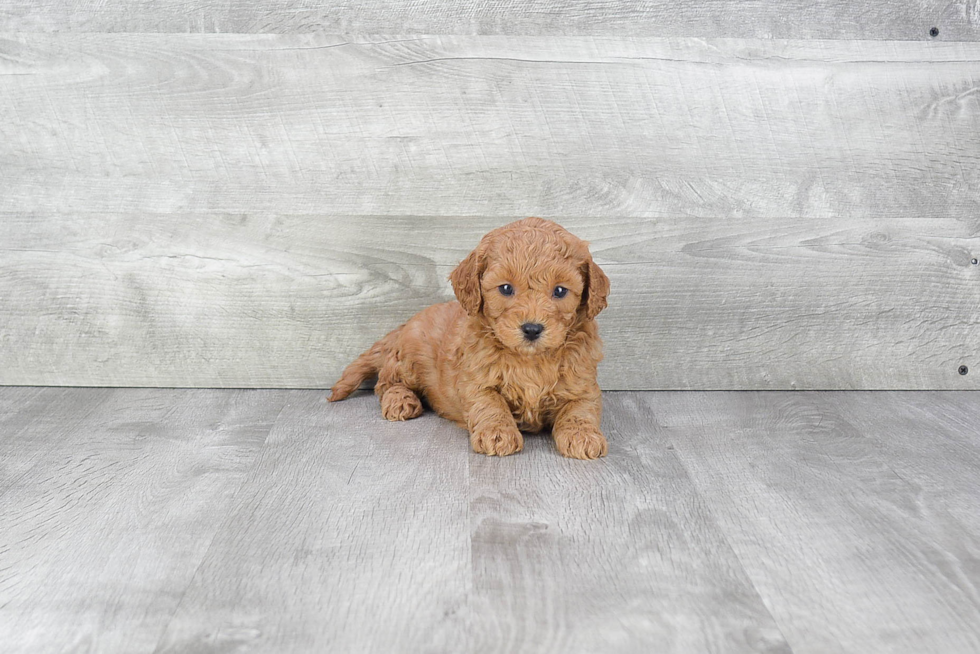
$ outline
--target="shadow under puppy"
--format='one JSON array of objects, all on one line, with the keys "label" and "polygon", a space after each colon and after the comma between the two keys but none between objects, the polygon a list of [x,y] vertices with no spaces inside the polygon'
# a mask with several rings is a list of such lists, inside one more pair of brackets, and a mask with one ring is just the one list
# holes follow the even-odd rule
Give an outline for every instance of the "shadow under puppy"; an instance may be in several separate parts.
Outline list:
[{"label": "shadow under puppy", "polygon": [[422,414],[421,394],[438,414],[468,429],[473,450],[489,455],[509,455],[523,449],[522,431],[537,432],[550,427],[558,451],[569,458],[590,459],[606,455],[608,443],[600,431],[601,397],[595,374],[602,354],[595,317],[607,304],[609,280],[592,259],[586,243],[555,223],[537,218],[528,218],[490,231],[449,276],[458,301],[430,306],[380,340],[348,366],[332,390],[330,401],[343,400],[367,378],[377,375],[375,391],[380,398],[382,413],[389,420],[408,420]]}]

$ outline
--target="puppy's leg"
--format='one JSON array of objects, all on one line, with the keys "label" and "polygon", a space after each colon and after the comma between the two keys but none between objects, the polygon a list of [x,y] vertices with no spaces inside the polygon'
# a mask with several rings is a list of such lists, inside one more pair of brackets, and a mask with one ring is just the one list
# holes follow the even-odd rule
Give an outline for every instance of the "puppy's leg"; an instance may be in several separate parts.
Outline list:
[{"label": "puppy's leg", "polygon": [[391,360],[386,362],[378,374],[378,381],[375,388],[375,393],[379,396],[383,416],[389,421],[402,421],[415,418],[422,414],[423,407],[420,399],[404,382],[398,372],[398,362]]},{"label": "puppy's leg", "polygon": [[495,455],[504,456],[521,451],[523,447],[523,436],[519,430],[508,406],[500,394],[494,391],[486,390],[478,394],[468,408],[466,415],[472,449],[476,452],[491,456]]},{"label": "puppy's leg", "polygon": [[381,405],[383,416],[389,421],[402,421],[412,419],[422,415],[423,407],[420,399],[413,391],[406,386],[398,384],[389,387],[381,397]]},{"label": "puppy's leg", "polygon": [[600,429],[601,407],[601,397],[593,399],[577,400],[569,402],[560,409],[553,424],[552,433],[557,449],[563,456],[580,459],[593,459],[607,455],[608,444]]}]

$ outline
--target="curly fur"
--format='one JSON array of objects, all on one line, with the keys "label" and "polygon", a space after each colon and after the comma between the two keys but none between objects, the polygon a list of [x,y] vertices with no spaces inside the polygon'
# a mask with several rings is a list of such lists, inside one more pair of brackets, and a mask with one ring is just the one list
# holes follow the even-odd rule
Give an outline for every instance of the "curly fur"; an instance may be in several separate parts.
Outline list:
[{"label": "curly fur", "polygon": [[[423,410],[422,398],[442,416],[468,429],[473,450],[489,455],[508,455],[523,449],[522,431],[535,432],[550,428],[557,448],[562,455],[586,460],[606,455],[607,443],[600,430],[601,396],[595,375],[602,353],[595,317],[605,307],[610,281],[594,262],[585,243],[555,223],[537,218],[528,218],[491,231],[449,276],[458,301],[430,306],[380,340],[348,366],[332,390],[330,401],[343,400],[366,379],[377,374],[376,390],[385,419],[406,420],[419,416]],[[536,341],[526,340],[520,326],[529,321],[544,325],[544,331]],[[511,298],[500,294],[499,287],[507,282],[516,290]],[[569,290],[563,299],[553,297],[553,289],[560,284]]]}]

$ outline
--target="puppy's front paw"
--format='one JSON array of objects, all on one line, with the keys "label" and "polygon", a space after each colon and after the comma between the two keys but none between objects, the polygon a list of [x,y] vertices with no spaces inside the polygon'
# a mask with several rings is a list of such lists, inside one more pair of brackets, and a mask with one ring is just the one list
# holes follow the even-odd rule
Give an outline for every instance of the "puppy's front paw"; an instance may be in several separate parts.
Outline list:
[{"label": "puppy's front paw", "polygon": [[573,428],[561,430],[553,434],[558,451],[565,457],[580,459],[593,459],[605,456],[608,450],[607,440],[599,430],[593,427],[583,426],[578,426]]},{"label": "puppy's front paw", "polygon": [[409,388],[402,386],[393,386],[386,391],[381,399],[381,405],[383,416],[389,421],[402,421],[415,418],[422,414],[423,406],[418,396]]},{"label": "puppy's front paw", "polygon": [[495,429],[484,429],[470,434],[471,447],[475,452],[485,454],[489,456],[505,456],[521,451],[523,447],[523,434],[515,427],[504,427]]}]

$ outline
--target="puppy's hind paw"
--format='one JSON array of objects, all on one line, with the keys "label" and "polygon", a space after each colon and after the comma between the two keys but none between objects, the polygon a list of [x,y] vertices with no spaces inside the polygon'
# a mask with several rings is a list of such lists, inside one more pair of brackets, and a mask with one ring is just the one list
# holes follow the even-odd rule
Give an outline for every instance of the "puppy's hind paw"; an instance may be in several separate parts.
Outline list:
[{"label": "puppy's hind paw", "polygon": [[605,456],[608,450],[607,440],[598,429],[587,427],[580,427],[572,429],[565,429],[554,433],[554,438],[557,449],[564,457],[579,459],[594,459]]},{"label": "puppy's hind paw", "polygon": [[386,391],[381,399],[382,414],[389,421],[403,421],[415,418],[422,414],[423,408],[420,398],[411,390],[404,386],[393,386]]},{"label": "puppy's hind paw", "polygon": [[475,452],[485,454],[489,456],[504,456],[520,452],[523,448],[523,436],[516,426],[496,429],[487,429],[469,434],[472,448]]}]

